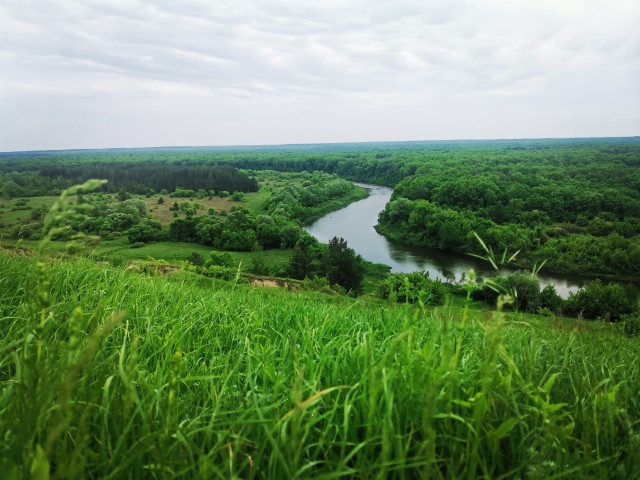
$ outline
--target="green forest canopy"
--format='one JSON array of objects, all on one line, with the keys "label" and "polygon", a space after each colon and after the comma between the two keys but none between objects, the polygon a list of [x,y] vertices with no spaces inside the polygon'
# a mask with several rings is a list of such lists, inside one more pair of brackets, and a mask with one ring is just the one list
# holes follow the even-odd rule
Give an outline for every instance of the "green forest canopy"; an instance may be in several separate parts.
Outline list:
[{"label": "green forest canopy", "polygon": [[[352,180],[369,182],[395,187],[393,198],[380,217],[380,231],[389,236],[413,243],[462,253],[480,253],[474,231],[497,249],[521,250],[518,260],[523,267],[547,260],[547,268],[564,272],[614,275],[637,279],[640,273],[640,137],[620,138],[410,142],[233,147],[140,149],[5,153],[0,155],[0,196],[25,196],[52,193],[88,176],[110,177],[113,191],[125,185],[135,191],[174,187],[197,188],[183,183],[202,181],[207,171],[245,169],[249,177],[264,169],[292,172],[321,171]],[[250,180],[241,180],[233,190],[251,191]],[[154,165],[161,165],[162,169],[154,172]]]}]

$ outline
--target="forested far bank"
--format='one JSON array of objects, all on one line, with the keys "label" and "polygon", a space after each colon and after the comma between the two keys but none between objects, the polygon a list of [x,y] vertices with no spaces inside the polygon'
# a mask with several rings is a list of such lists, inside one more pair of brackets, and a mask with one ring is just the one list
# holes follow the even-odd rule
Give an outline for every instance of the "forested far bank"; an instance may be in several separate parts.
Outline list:
[{"label": "forested far bank", "polygon": [[497,251],[520,251],[517,261],[522,267],[545,261],[548,269],[568,273],[618,275],[636,279],[640,274],[640,170],[629,156],[624,162],[618,157],[592,153],[588,155],[566,158],[549,156],[531,161],[526,158],[502,161],[498,158],[486,159],[451,159],[426,165],[422,173],[405,178],[396,185],[392,198],[380,216],[379,231],[407,242],[462,253],[483,253],[474,231]]}]

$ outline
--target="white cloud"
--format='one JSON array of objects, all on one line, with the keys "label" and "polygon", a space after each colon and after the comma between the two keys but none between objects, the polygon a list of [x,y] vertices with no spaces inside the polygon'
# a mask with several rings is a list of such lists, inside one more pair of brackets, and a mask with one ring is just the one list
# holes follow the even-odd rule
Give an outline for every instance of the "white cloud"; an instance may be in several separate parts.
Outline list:
[{"label": "white cloud", "polygon": [[[0,6],[0,72],[0,150],[56,147],[125,146],[188,142],[196,144],[490,137],[514,136],[514,124],[523,125],[516,136],[621,135],[638,134],[640,68],[639,5],[631,0],[448,1],[400,0],[309,1],[277,0],[249,1],[161,0],[5,0]],[[183,120],[178,124],[157,118],[158,110],[176,112]],[[65,129],[75,116],[83,118],[82,138],[76,129]],[[230,143],[202,127],[203,123],[224,131]],[[44,141],[40,128],[57,133]],[[541,119],[552,109],[554,118]],[[423,130],[419,122],[434,124]],[[217,120],[206,120],[213,110]]]}]

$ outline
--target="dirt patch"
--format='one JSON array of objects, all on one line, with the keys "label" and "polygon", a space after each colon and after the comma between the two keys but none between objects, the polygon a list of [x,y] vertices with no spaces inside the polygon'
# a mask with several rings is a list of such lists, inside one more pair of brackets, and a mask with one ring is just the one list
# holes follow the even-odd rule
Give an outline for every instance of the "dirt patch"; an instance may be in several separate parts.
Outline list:
[{"label": "dirt patch", "polygon": [[34,253],[33,250],[27,248],[21,247],[10,247],[0,246],[0,250],[10,257],[18,255],[33,257]]},{"label": "dirt patch", "polygon": [[249,280],[250,284],[257,286],[272,287],[286,288],[289,286],[287,282],[283,280],[275,279],[263,279],[255,278]]}]

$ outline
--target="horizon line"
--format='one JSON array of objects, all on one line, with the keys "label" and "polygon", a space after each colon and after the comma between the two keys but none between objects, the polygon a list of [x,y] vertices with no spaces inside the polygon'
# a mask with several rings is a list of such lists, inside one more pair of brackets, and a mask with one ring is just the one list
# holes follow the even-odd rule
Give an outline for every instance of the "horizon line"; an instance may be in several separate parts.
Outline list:
[{"label": "horizon line", "polygon": [[73,148],[62,148],[27,150],[16,150],[0,151],[0,155],[13,154],[18,154],[68,152],[79,152],[113,150],[158,150],[181,149],[229,149],[294,147],[309,146],[314,146],[382,144],[415,143],[471,142],[514,141],[521,141],[570,140],[591,140],[614,139],[640,139],[640,135],[626,136],[566,137],[526,137],[504,138],[463,138],[416,140],[380,140],[358,141],[324,142],[285,143],[263,144],[237,144],[215,145],[173,145],[126,147],[95,147]]}]

